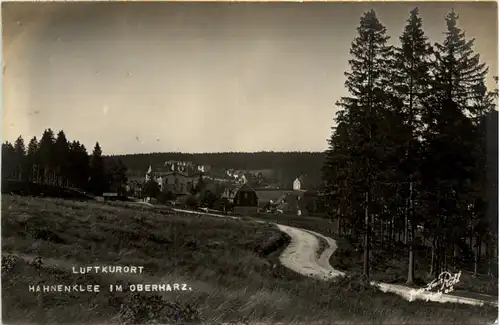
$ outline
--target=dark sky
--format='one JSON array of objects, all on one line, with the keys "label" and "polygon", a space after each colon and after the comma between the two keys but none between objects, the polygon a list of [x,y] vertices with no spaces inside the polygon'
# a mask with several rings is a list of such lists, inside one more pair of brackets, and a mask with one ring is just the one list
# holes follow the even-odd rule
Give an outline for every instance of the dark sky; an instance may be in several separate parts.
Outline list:
[{"label": "dark sky", "polygon": [[91,150],[96,141],[100,142],[105,153],[127,153],[161,151],[203,152],[218,151],[301,150],[310,151],[325,150],[336,108],[334,102],[347,93],[344,84],[350,45],[363,12],[374,8],[395,43],[401,33],[410,10],[418,5],[424,22],[424,29],[432,41],[442,41],[445,28],[444,15],[453,9],[460,15],[459,24],[469,38],[476,38],[475,49],[489,66],[488,86],[493,87],[492,79],[498,69],[497,6],[495,2],[387,3],[161,3],[2,3],[3,33],[3,139],[12,141],[21,133],[27,142],[35,134],[38,138],[45,128],[64,129],[68,138],[80,140]]}]

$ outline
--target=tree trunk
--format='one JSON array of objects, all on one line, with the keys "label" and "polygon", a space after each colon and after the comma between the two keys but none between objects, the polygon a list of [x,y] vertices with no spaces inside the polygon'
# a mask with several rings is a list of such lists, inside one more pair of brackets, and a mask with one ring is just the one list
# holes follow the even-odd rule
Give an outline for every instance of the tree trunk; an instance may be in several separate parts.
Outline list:
[{"label": "tree trunk", "polygon": [[473,243],[473,230],[472,221],[469,229],[469,247],[471,252],[472,252],[474,248]]},{"label": "tree trunk", "polygon": [[494,237],[491,237],[490,255],[488,261],[488,272],[489,276],[494,276],[494,274],[493,269],[495,256],[497,256],[496,252],[495,254],[496,241]]},{"label": "tree trunk", "polygon": [[444,271],[448,270],[448,256],[449,258],[448,250],[448,246],[444,246],[443,244],[443,266],[442,271]]},{"label": "tree trunk", "polygon": [[384,221],[382,220],[380,221],[381,227],[380,225],[381,232],[380,230],[381,235],[380,236],[381,242],[381,246],[384,247],[385,243],[385,230],[384,232],[385,228]]},{"label": "tree trunk", "polygon": [[393,245],[396,241],[396,235],[397,237],[396,230],[397,227],[396,226],[395,218],[393,215],[392,220],[392,226],[391,230],[392,236],[392,240],[391,238]]},{"label": "tree trunk", "polygon": [[487,236],[484,242],[486,244],[485,248],[485,252],[484,257],[485,258],[488,269],[487,270],[488,275],[490,275],[491,258],[491,251],[490,236]]},{"label": "tree trunk", "polygon": [[370,225],[369,226],[370,218],[370,213],[369,209],[370,203],[370,195],[368,190],[366,193],[365,222],[364,249],[364,257],[363,274],[367,279],[369,276],[369,249],[370,249],[369,245],[370,233],[369,235]]},{"label": "tree trunk", "polygon": [[411,233],[411,240],[409,248],[409,256],[408,269],[408,273],[407,284],[413,284],[414,282],[414,251],[415,249],[414,244],[415,246],[414,233],[412,228]]},{"label": "tree trunk", "polygon": [[474,270],[473,277],[476,277],[478,273],[479,254],[479,249],[477,241],[476,240],[476,244],[474,248]]},{"label": "tree trunk", "polygon": [[435,267],[435,275],[434,273],[435,278],[438,278],[442,268],[442,256],[443,258],[442,249],[442,239],[439,235],[437,241],[436,253],[435,262],[436,262]]},{"label": "tree trunk", "polygon": [[405,246],[406,245],[408,245],[408,217],[407,213],[405,213],[404,230],[404,235],[403,237]]},{"label": "tree trunk", "polygon": [[483,242],[481,237],[479,235],[477,239],[478,243],[478,257],[479,263],[482,259],[482,250]]},{"label": "tree trunk", "polygon": [[394,222],[394,215],[389,222],[389,242],[388,240],[389,248],[393,242],[393,236],[394,228],[393,230]]},{"label": "tree trunk", "polygon": [[433,236],[432,242],[431,253],[431,258],[430,269],[429,273],[431,276],[434,272],[436,261],[436,236]]}]

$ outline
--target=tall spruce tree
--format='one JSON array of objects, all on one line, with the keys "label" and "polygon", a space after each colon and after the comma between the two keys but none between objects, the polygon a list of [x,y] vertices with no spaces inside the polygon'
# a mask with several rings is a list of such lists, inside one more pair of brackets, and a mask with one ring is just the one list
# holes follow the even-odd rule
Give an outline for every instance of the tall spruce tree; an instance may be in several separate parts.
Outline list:
[{"label": "tall spruce tree", "polygon": [[14,144],[15,160],[15,167],[17,179],[21,181],[25,179],[26,175],[26,158],[25,160],[26,152],[26,148],[22,136],[19,136],[16,140]]},{"label": "tall spruce tree", "polygon": [[473,115],[478,115],[477,111],[471,102],[475,95],[475,89],[484,82],[488,69],[485,64],[480,61],[480,55],[475,53],[473,49],[475,39],[467,40],[464,32],[457,25],[459,15],[453,11],[445,16],[447,29],[443,43],[436,43],[436,67],[435,82],[436,80],[435,90],[439,95],[439,101],[451,100],[458,104],[459,108],[466,113]]},{"label": "tall spruce tree", "polygon": [[91,191],[96,195],[102,195],[104,190],[105,182],[105,175],[104,164],[102,156],[102,151],[100,146],[98,142],[96,142],[91,158],[90,162],[91,166],[90,183],[91,187]]},{"label": "tall spruce tree", "polygon": [[422,127],[422,113],[428,101],[430,93],[429,86],[432,80],[432,59],[433,49],[424,32],[422,21],[419,15],[418,8],[414,8],[411,13],[400,39],[400,45],[396,50],[394,66],[395,76],[394,88],[398,97],[401,101],[401,107],[406,131],[399,134],[404,137],[406,151],[402,163],[403,168],[399,168],[402,183],[405,189],[407,204],[405,211],[405,240],[409,241],[409,259],[407,283],[412,284],[414,280],[414,273],[415,227],[417,222],[415,218],[414,199],[417,185],[415,181],[417,177],[419,157],[420,139]]},{"label": "tall spruce tree", "polygon": [[90,168],[91,170],[90,164],[89,157],[85,147],[78,141],[74,141],[69,145],[68,162],[68,173],[69,183],[74,187],[80,188],[86,190],[92,190],[91,183],[88,178],[91,176]]},{"label": "tall spruce tree", "polygon": [[432,270],[437,274],[446,267],[451,253],[447,247],[456,247],[465,235],[464,230],[469,226],[472,232],[476,232],[484,214],[484,205],[477,189],[481,187],[484,171],[484,155],[481,148],[480,132],[477,127],[484,112],[489,110],[487,92],[484,86],[484,79],[488,70],[485,64],[480,62],[480,56],[473,51],[474,39],[467,40],[464,33],[457,25],[459,15],[452,11],[445,18],[447,29],[443,43],[436,43],[436,57],[432,87],[433,95],[422,118],[426,122],[424,135],[425,143],[425,167],[421,170],[428,202],[437,202],[434,207],[428,206],[428,215],[433,216],[429,221],[427,226],[433,229],[436,240],[433,249],[437,252]]},{"label": "tall spruce tree", "polygon": [[124,195],[126,187],[127,179],[127,167],[123,163],[121,159],[114,159],[109,161],[105,169],[105,175],[106,183],[110,185],[109,187],[109,191],[118,193],[118,195]]},{"label": "tall spruce tree", "polygon": [[14,147],[10,142],[6,141],[6,142],[2,144],[2,164],[1,162],[2,170],[2,178],[10,179],[15,177],[16,157],[16,153]]},{"label": "tall spruce tree", "polygon": [[42,182],[48,184],[52,184],[54,180],[55,164],[54,150],[54,146],[55,140],[53,131],[49,128],[44,131],[41,138],[39,145],[39,157],[42,170],[41,177],[42,175]]},{"label": "tall spruce tree", "polygon": [[65,134],[62,129],[58,134],[54,146],[54,151],[56,166],[56,183],[61,186],[63,185],[67,185],[68,179],[68,167],[69,146],[68,141]]},{"label": "tall spruce tree", "polygon": [[[480,82],[473,91],[472,105],[477,115],[472,119],[474,124],[473,128],[474,136],[471,153],[474,160],[470,167],[472,171],[472,176],[467,186],[468,193],[466,198],[475,209],[473,210],[474,214],[469,216],[471,223],[472,233],[476,238],[476,243],[480,243],[484,241],[489,248],[494,245],[497,228],[496,223],[490,218],[491,210],[495,203],[491,198],[490,191],[497,192],[491,186],[491,181],[492,177],[490,161],[491,151],[497,154],[497,150],[488,147],[488,121],[493,116],[492,113],[495,107],[495,92],[489,92],[483,82]],[[477,274],[479,258],[479,247],[477,244],[474,250],[475,273]]]},{"label": "tall spruce tree", "polygon": [[[364,201],[364,264],[363,273],[366,278],[369,274],[370,225],[372,217],[373,184],[382,160],[380,156],[381,142],[385,136],[380,126],[384,124],[383,120],[388,116],[385,111],[390,106],[391,98],[388,94],[391,79],[390,68],[392,53],[391,47],[387,45],[389,38],[386,34],[386,29],[378,20],[375,11],[370,10],[361,17],[357,36],[353,41],[350,52],[353,58],[349,60],[350,70],[345,73],[347,79],[345,84],[351,96],[342,98],[336,104],[341,108],[335,122],[339,125],[343,125],[344,130],[350,137],[351,144],[342,143],[337,146],[338,137],[335,129],[330,142],[330,149],[327,156],[326,169],[335,165],[338,158],[335,154],[339,148],[347,148],[346,152],[342,155],[344,170],[338,173],[344,173],[344,182],[330,182],[329,188],[341,188],[346,197],[356,198],[352,201],[360,201],[359,193],[363,193]],[[331,174],[324,170],[325,175],[331,178]],[[357,211],[356,203],[350,208]]]},{"label": "tall spruce tree", "polygon": [[33,182],[39,182],[39,166],[40,166],[38,154],[38,150],[39,144],[37,139],[35,135],[29,142],[27,150],[27,168],[29,171],[29,175],[28,179]]},{"label": "tall spruce tree", "polygon": [[[337,118],[340,122],[334,127],[332,127],[332,133],[331,137],[328,141],[329,147],[326,152],[325,162],[323,168],[323,176],[327,201],[325,203],[329,208],[328,213],[336,216],[338,233],[341,234],[344,228],[348,228],[353,230],[360,229],[356,223],[359,219],[355,217],[361,212],[359,210],[362,206],[362,197],[358,196],[352,198],[349,194],[351,193],[349,185],[353,185],[356,181],[353,177],[350,164],[350,150],[351,143],[348,124],[342,121],[344,111],[341,111],[337,114]],[[359,207],[355,211],[351,207]],[[359,184],[356,188],[360,188]]]}]

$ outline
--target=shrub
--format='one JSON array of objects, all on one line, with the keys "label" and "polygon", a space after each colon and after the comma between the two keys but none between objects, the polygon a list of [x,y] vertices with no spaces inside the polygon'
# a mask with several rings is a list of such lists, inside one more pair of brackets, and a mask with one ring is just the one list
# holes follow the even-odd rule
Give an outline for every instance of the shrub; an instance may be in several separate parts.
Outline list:
[{"label": "shrub", "polygon": [[188,208],[192,209],[196,209],[198,206],[198,201],[196,197],[192,195],[187,198],[185,203]]}]

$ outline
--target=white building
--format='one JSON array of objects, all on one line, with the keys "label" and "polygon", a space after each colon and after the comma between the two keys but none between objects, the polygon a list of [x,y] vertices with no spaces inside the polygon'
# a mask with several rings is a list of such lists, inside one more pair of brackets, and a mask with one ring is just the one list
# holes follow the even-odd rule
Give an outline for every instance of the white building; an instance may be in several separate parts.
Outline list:
[{"label": "white building", "polygon": [[293,183],[293,190],[297,191],[301,190],[301,183],[299,179],[297,177]]}]

